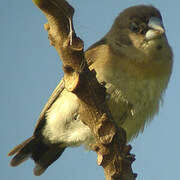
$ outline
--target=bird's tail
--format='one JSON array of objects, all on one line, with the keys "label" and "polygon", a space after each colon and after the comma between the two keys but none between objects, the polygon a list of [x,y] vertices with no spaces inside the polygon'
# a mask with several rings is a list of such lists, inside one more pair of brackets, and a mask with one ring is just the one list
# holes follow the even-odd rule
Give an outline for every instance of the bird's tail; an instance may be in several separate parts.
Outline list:
[{"label": "bird's tail", "polygon": [[48,145],[37,139],[36,137],[32,136],[20,144],[18,145],[9,152],[8,155],[9,156],[15,155],[12,160],[11,159],[10,165],[14,167],[19,165],[30,157],[31,158],[35,161],[35,163],[34,174],[37,176],[41,175],[52,163],[58,159],[65,149],[63,146],[63,148],[56,144],[57,145]]}]

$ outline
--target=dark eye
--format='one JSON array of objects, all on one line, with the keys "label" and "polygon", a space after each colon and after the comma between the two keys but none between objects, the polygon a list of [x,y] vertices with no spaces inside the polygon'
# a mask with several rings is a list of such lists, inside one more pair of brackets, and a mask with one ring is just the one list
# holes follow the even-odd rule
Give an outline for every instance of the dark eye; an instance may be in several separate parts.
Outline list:
[{"label": "dark eye", "polygon": [[133,32],[137,32],[135,33],[139,32],[140,29],[139,28],[137,24],[133,23],[130,25],[130,30]]},{"label": "dark eye", "polygon": [[140,26],[140,31],[139,32],[144,35],[147,31],[148,30],[148,26],[144,23],[143,22]]}]

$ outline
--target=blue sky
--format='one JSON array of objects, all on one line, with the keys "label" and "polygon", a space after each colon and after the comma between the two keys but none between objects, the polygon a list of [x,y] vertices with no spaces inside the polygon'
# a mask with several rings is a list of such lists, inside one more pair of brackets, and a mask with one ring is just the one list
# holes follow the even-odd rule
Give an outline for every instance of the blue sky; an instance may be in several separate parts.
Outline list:
[{"label": "blue sky", "polygon": [[[84,179],[88,180],[95,179],[104,180],[103,168],[96,166],[96,153],[85,151],[82,147],[78,148],[69,148],[41,177],[35,177],[32,172],[34,163],[30,160],[15,169],[9,166],[10,158],[6,155],[11,148],[32,135],[36,121],[40,112],[56,85],[63,75],[59,58],[54,48],[49,45],[47,34],[42,25],[47,22],[44,16],[34,5],[31,1],[18,0],[18,2],[13,0],[1,1],[0,12],[0,20],[1,24],[0,33],[1,37],[0,44],[0,79],[1,85],[0,92],[0,109],[1,115],[0,138],[1,145],[0,150],[0,166],[1,168],[0,179],[5,180],[12,180],[16,179],[21,180],[35,180],[62,179],[60,180]],[[168,39],[174,51],[174,67],[170,83],[165,95],[164,103],[159,113],[154,119],[150,126],[145,129],[144,133],[132,142],[133,152],[137,159],[133,165],[134,172],[138,173],[138,180],[176,180],[180,179],[179,168],[180,154],[180,145],[179,141],[180,133],[179,129],[180,125],[179,117],[180,97],[179,93],[180,89],[180,73],[179,69],[180,65],[179,37],[180,27],[179,19],[180,15],[179,7],[180,3],[178,0],[171,1],[153,0],[123,0],[119,1],[115,0],[103,0],[99,1],[93,0],[71,0],[72,3],[76,10],[74,21],[77,34],[85,41],[85,47],[87,47],[101,38],[109,29],[114,19],[120,11],[130,6],[138,4],[150,4],[154,5],[160,10],[163,17]]]}]

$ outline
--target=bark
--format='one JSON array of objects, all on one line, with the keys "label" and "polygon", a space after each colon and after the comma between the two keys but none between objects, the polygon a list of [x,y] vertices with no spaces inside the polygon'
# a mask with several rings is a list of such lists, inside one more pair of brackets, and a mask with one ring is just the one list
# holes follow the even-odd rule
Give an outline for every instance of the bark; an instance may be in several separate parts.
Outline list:
[{"label": "bark", "polygon": [[132,146],[126,145],[126,135],[125,131],[121,128],[116,127],[110,112],[106,103],[105,102],[106,91],[103,85],[99,84],[96,78],[96,74],[94,70],[90,71],[84,57],[84,51],[83,42],[80,38],[76,36],[72,21],[74,10],[65,0],[33,0],[34,4],[39,8],[40,8],[45,15],[48,21],[48,24],[45,24],[45,28],[48,32],[50,43],[52,45],[55,47],[63,63],[65,87],[68,91],[75,93],[79,98],[80,104],[80,116],[82,117],[83,121],[91,130],[93,134],[96,139],[96,144],[92,145],[92,150],[96,151],[97,155],[97,163],[104,168],[105,175],[107,180],[133,180],[136,178],[136,174],[133,173],[131,166],[133,161],[135,160],[134,155],[129,154]]}]

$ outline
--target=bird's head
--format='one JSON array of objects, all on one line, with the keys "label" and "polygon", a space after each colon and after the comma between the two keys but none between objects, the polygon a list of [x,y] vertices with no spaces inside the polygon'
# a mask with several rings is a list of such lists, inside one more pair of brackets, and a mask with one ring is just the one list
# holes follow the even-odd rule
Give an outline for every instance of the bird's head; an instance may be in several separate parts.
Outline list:
[{"label": "bird's head", "polygon": [[115,50],[117,50],[117,53],[122,53],[126,56],[131,58],[132,57],[141,61],[146,61],[146,56],[148,60],[151,59],[157,60],[163,58],[160,56],[167,54],[168,56],[172,56],[171,48],[170,48],[166,37],[161,15],[158,9],[152,6],[141,5],[137,6],[130,7],[121,12],[117,18],[116,18],[112,27],[105,37],[108,42],[113,48]]}]

